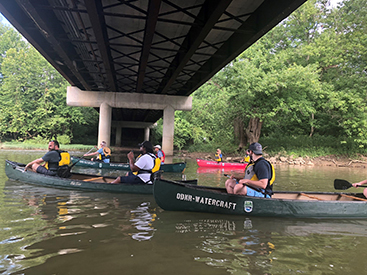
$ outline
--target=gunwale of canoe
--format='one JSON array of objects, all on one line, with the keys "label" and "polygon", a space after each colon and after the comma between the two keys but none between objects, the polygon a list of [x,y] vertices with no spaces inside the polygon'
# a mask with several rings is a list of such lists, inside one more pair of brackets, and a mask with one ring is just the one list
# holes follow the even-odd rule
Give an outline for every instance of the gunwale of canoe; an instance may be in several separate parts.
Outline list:
[{"label": "gunwale of canoe", "polygon": [[[288,200],[309,201],[349,201],[358,202],[356,201],[367,203],[367,199],[361,194],[355,194],[333,193],[329,193],[302,191],[289,191],[291,192],[283,191],[279,191],[274,193],[270,199]],[[197,189],[206,189],[211,192],[226,193],[226,189],[213,187],[213,188],[201,186],[193,186],[190,188]],[[269,199],[268,197],[263,199]],[[242,196],[245,197],[247,196]]]},{"label": "gunwale of canoe", "polygon": [[320,201],[361,201],[367,202],[367,199],[362,198],[355,196],[348,195],[341,193],[337,194],[333,194],[307,193],[300,192],[298,193],[291,193],[293,194],[285,193],[276,193],[271,197],[274,199],[278,199],[299,200]]}]

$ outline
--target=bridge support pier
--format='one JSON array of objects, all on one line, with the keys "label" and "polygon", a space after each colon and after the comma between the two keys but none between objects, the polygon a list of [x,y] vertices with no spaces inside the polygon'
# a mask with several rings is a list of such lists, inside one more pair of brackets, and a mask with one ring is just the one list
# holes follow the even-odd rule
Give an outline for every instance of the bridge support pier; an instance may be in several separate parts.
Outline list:
[{"label": "bridge support pier", "polygon": [[163,123],[162,144],[162,149],[165,153],[167,156],[173,155],[173,149],[174,129],[174,114],[175,110],[170,106],[168,106],[164,109],[163,116]]},{"label": "bridge support pier", "polygon": [[[167,156],[173,155],[174,120],[174,114],[175,110],[191,111],[192,107],[192,98],[184,96],[177,96],[150,94],[134,93],[121,93],[107,92],[83,91],[78,88],[70,85],[67,89],[67,105],[71,106],[90,107],[100,107],[98,143],[104,139],[109,146],[111,141],[112,109],[115,108],[140,109],[144,109],[163,110],[163,125],[162,148]],[[121,144],[121,130],[122,126],[128,128],[125,124],[130,124],[130,128],[140,128],[144,128],[144,134],[145,140],[149,140],[150,135],[149,128],[152,128],[153,123],[134,122],[118,121],[116,133],[116,144]]]},{"label": "bridge support pier", "polygon": [[99,126],[98,139],[98,143],[99,145],[102,141],[106,141],[108,147],[109,145],[110,147],[111,128],[112,108],[107,103],[103,102],[100,106],[99,119]]}]

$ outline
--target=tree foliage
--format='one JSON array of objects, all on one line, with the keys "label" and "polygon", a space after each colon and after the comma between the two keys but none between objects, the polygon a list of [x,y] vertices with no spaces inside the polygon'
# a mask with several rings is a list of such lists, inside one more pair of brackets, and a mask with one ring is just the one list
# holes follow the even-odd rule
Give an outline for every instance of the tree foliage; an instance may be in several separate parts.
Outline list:
[{"label": "tree foliage", "polygon": [[[0,96],[2,100],[2,104],[0,107],[0,133],[3,138],[22,139],[27,139],[39,136],[47,138],[57,137],[59,135],[67,135],[72,139],[77,126],[85,125],[98,119],[97,113],[92,109],[69,107],[66,104],[66,91],[67,83],[63,77],[32,47],[22,39],[20,35],[13,29],[3,26],[0,29],[1,73],[2,78],[0,89]],[[93,115],[88,115],[88,113],[96,113]]]},{"label": "tree foliage", "polygon": [[[309,0],[290,16],[225,67],[193,94],[193,110],[191,114],[179,113],[178,118],[185,117],[189,131],[198,127],[216,143],[227,141],[235,142],[240,148],[250,142],[257,141],[263,136],[275,135],[282,136],[302,135],[311,137],[315,134],[329,136],[352,138],[362,146],[367,144],[366,90],[367,48],[367,5],[366,0],[347,0],[332,10],[327,0]],[[208,89],[214,82],[216,89]],[[191,137],[191,142],[202,142]],[[220,105],[224,108],[213,107]],[[216,121],[209,119],[215,117]],[[220,131],[220,135],[215,134]]]}]

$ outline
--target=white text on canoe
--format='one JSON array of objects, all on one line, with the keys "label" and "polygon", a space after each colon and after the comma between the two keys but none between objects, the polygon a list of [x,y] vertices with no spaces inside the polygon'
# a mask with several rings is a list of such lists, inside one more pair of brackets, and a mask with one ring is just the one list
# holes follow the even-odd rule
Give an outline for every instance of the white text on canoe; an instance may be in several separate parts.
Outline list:
[{"label": "white text on canoe", "polygon": [[190,194],[178,193],[176,194],[176,198],[177,200],[188,201],[192,202],[191,201],[202,204],[209,205],[210,205],[223,208],[230,209],[234,210],[236,207],[236,203],[234,202],[219,200],[211,198],[198,196],[194,196]]}]

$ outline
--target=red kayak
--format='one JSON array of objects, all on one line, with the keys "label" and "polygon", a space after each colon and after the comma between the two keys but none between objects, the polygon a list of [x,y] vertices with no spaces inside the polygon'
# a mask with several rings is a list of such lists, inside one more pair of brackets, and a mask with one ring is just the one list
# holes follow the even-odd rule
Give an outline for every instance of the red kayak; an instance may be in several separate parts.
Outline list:
[{"label": "red kayak", "polygon": [[226,162],[220,162],[208,160],[198,159],[196,159],[197,163],[199,167],[220,168],[231,169],[245,169],[247,165],[247,163]]},{"label": "red kayak", "polygon": [[216,168],[210,167],[198,167],[196,171],[198,175],[199,174],[228,174],[237,173],[239,174],[244,173],[245,169],[241,168],[232,168],[220,167]]}]

